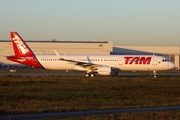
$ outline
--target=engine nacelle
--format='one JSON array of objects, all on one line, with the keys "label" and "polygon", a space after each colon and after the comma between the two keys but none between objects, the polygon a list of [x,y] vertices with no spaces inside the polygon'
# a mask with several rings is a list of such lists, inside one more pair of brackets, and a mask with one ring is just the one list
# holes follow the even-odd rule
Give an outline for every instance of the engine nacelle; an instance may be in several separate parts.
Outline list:
[{"label": "engine nacelle", "polygon": [[103,75],[118,75],[118,71],[120,70],[110,67],[99,67],[97,70],[98,74]]}]

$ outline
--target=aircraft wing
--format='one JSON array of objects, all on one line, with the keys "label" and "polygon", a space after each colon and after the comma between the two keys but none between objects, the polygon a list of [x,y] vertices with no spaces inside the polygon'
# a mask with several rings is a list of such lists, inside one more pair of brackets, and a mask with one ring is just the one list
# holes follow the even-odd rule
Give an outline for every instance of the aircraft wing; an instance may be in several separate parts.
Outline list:
[{"label": "aircraft wing", "polygon": [[105,65],[94,64],[92,63],[81,62],[77,61],[74,61],[62,59],[60,60],[66,61],[79,66],[86,68],[92,68],[101,67]]},{"label": "aircraft wing", "polygon": [[54,50],[56,54],[60,60],[69,62],[76,65],[86,68],[95,68],[104,66],[106,65],[101,65],[97,64],[89,63],[77,61],[67,60],[62,57],[56,50]]}]

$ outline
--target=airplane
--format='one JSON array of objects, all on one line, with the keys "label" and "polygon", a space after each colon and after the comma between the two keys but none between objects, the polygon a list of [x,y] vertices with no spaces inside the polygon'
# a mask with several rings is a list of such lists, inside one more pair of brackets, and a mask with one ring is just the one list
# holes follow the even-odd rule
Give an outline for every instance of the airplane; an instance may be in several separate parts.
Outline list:
[{"label": "airplane", "polygon": [[14,54],[16,55],[11,56],[7,56],[7,59],[18,63],[23,64],[34,67],[43,69],[58,70],[73,70],[86,71],[85,77],[95,77],[95,73],[99,74],[100,75],[118,75],[119,70],[120,71],[153,71],[153,74],[155,78],[156,76],[156,72],[160,70],[168,70],[174,68],[175,65],[163,56],[151,55],[61,55],[55,50],[54,49],[55,54],[53,55],[48,54],[44,55],[35,54],[17,32],[10,32],[10,36],[12,41],[12,43],[14,50]]}]

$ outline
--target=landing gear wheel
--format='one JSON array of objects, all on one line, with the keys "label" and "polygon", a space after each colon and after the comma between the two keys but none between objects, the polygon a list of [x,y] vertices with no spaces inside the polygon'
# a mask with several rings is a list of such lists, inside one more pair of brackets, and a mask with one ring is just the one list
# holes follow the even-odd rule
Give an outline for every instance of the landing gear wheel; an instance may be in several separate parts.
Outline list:
[{"label": "landing gear wheel", "polygon": [[91,74],[87,73],[86,72],[85,77],[90,77],[90,75]]},{"label": "landing gear wheel", "polygon": [[85,77],[95,77],[95,74],[93,73],[87,73],[86,72]]},{"label": "landing gear wheel", "polygon": [[95,77],[95,75],[96,74],[92,73],[91,72],[90,77]]}]

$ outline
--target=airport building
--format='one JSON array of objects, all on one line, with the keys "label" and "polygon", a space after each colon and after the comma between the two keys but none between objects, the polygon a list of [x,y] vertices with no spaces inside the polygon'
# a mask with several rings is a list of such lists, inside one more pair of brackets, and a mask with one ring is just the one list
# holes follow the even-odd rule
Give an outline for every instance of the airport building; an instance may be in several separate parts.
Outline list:
[{"label": "airport building", "polygon": [[[56,40],[48,41],[35,41],[25,40],[28,45],[35,54],[55,54],[54,49],[60,54],[85,54],[83,55],[87,54],[91,55],[95,54],[98,55],[102,54],[105,55],[109,55],[113,50],[113,42],[111,41],[72,41],[54,41]],[[12,67],[16,67],[20,66],[25,67],[24,65],[20,65],[17,63],[7,60],[5,56],[9,56],[14,55],[14,52],[11,41],[9,40],[0,40],[0,66],[1,68]]]},{"label": "airport building", "polygon": [[[180,65],[180,46],[114,46],[112,41],[58,41],[54,40],[50,41],[35,41],[25,40],[26,42],[35,54],[55,54],[53,49],[57,50],[60,54],[77,54],[100,55],[148,55],[152,55],[152,54],[164,56],[166,57],[174,63],[175,63],[175,67],[179,69]],[[13,67],[28,67],[17,63],[7,60],[5,56],[9,56],[14,55],[14,50],[13,52],[12,44],[10,40],[0,40],[0,68]]]}]

